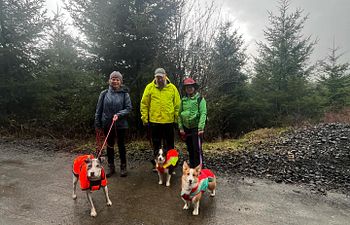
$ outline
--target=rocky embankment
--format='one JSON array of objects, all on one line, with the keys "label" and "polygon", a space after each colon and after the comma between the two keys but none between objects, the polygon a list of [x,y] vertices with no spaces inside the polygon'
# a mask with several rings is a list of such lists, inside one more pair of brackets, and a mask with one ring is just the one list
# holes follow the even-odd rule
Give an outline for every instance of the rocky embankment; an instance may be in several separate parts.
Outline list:
[{"label": "rocky embankment", "polygon": [[281,182],[299,184],[307,184],[316,192],[323,193],[333,189],[348,194],[350,193],[350,124],[332,123],[334,124],[321,124],[288,132],[283,135],[276,140],[256,146],[251,149],[234,152],[230,151],[222,151],[219,158],[213,154],[205,155],[207,167],[214,168],[220,173],[224,173],[229,175],[236,174],[271,179],[277,182]]}]

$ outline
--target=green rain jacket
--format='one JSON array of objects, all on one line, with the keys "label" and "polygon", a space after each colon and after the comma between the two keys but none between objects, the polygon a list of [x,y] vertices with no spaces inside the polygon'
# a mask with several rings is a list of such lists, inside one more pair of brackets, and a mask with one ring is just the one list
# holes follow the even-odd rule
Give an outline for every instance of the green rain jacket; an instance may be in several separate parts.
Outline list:
[{"label": "green rain jacket", "polygon": [[181,101],[179,115],[179,121],[178,125],[180,130],[183,130],[183,126],[189,129],[196,128],[200,131],[204,130],[205,125],[207,116],[206,100],[202,97],[198,107],[198,98],[200,98],[200,94],[197,92],[194,96],[190,97],[183,97]]}]

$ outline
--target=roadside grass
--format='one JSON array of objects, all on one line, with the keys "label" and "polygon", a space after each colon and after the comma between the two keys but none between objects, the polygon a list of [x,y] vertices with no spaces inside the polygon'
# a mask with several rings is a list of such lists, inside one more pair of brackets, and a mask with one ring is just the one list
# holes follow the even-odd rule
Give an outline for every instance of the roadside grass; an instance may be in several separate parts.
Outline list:
[{"label": "roadside grass", "polygon": [[203,145],[203,149],[208,151],[223,150],[237,151],[243,149],[249,149],[257,145],[262,144],[269,142],[274,141],[283,134],[291,129],[290,127],[285,127],[283,128],[266,128],[260,129],[253,131],[250,132],[237,139],[229,139],[221,141],[216,141],[208,143],[204,143]]},{"label": "roadside grass", "polygon": [[[252,131],[248,133],[237,139],[227,139],[219,141],[205,142],[203,144],[203,150],[206,152],[216,152],[221,150],[238,151],[244,149],[249,149],[257,145],[262,144],[269,142],[274,141],[284,133],[290,130],[290,127],[285,127],[283,128],[265,128]],[[126,147],[127,151],[135,152],[140,151],[147,151],[152,149],[150,142],[145,140],[131,140],[126,143]],[[85,143],[78,143],[72,148],[71,152],[90,152],[96,149],[95,139],[85,140]],[[177,149],[185,150],[186,146],[184,142],[180,140],[176,140],[175,143]]]}]

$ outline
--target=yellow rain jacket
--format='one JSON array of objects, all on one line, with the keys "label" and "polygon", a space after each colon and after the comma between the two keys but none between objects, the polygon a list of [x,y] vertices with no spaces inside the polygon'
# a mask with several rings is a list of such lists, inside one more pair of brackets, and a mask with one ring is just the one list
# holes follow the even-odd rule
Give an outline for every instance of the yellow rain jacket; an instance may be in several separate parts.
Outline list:
[{"label": "yellow rain jacket", "polygon": [[164,88],[159,88],[154,80],[146,86],[141,101],[140,105],[141,117],[143,124],[147,124],[148,122],[155,123],[165,124],[166,123],[177,123],[179,113],[180,103],[180,96],[176,86],[172,84],[167,77],[167,83]]}]

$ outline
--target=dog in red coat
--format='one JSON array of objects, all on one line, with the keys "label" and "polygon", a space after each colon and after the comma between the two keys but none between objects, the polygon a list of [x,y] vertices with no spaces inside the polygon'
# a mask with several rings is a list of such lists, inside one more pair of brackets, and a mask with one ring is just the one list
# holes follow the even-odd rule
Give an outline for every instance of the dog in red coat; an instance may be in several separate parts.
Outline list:
[{"label": "dog in red coat", "polygon": [[97,216],[97,213],[93,203],[92,197],[91,195],[92,191],[98,190],[102,187],[106,198],[107,206],[111,206],[112,204],[108,194],[107,181],[104,170],[101,164],[103,159],[99,158],[96,158],[92,155],[82,155],[84,156],[79,156],[74,160],[73,165],[73,191],[72,198],[75,200],[77,197],[76,192],[76,188],[78,180],[80,181],[80,186],[82,190],[86,192],[88,200],[91,205],[91,209],[90,214],[93,217]]}]

